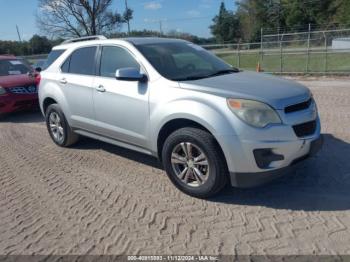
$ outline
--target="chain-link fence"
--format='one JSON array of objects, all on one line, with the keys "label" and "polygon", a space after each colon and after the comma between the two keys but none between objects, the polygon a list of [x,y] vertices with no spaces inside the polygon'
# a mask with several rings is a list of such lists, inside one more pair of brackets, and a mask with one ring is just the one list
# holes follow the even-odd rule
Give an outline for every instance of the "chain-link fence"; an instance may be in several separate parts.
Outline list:
[{"label": "chain-link fence", "polygon": [[293,33],[285,33],[266,35],[262,35],[261,42],[255,43],[232,44],[216,45],[205,45],[204,47],[214,52],[219,56],[234,66],[244,69],[253,70],[259,69],[266,72],[290,74],[350,74],[350,29],[341,29],[339,30],[333,30],[313,31]]},{"label": "chain-link fence", "polygon": [[[271,73],[288,74],[350,74],[350,29],[340,29],[338,30],[309,31],[307,32],[287,33],[273,34],[266,35],[262,34],[261,42],[252,43],[230,44],[220,44],[204,45],[203,47],[213,52],[235,67],[247,70],[254,70],[258,69],[262,71]],[[30,62],[34,64],[39,60],[44,59],[48,56],[44,54],[24,57]]]}]

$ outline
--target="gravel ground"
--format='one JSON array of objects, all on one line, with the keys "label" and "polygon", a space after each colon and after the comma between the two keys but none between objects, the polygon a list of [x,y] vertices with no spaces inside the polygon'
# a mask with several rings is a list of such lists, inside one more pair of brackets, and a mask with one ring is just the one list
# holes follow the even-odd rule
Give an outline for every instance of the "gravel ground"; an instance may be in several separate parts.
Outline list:
[{"label": "gravel ground", "polygon": [[325,136],[325,145],[319,155],[305,162],[298,170],[296,175],[257,189],[243,190],[228,188],[217,197],[206,201],[189,197],[176,190],[153,158],[103,143],[85,139],[72,149],[62,149],[51,143],[40,113],[24,113],[11,115],[1,120],[0,125],[0,254],[182,254],[336,254],[350,254],[350,79],[298,79],[311,88],[318,103]]}]

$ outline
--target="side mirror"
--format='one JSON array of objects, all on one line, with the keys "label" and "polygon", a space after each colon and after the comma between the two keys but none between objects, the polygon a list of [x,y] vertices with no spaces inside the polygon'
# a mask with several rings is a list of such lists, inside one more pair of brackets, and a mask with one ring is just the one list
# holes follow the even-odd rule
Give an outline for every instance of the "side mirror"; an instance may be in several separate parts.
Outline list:
[{"label": "side mirror", "polygon": [[146,75],[141,73],[140,74],[140,70],[136,68],[121,68],[116,71],[116,79],[118,80],[129,81],[133,81],[146,82],[148,79]]},{"label": "side mirror", "polygon": [[35,70],[36,72],[40,73],[42,70],[42,68],[40,67],[36,67]]}]

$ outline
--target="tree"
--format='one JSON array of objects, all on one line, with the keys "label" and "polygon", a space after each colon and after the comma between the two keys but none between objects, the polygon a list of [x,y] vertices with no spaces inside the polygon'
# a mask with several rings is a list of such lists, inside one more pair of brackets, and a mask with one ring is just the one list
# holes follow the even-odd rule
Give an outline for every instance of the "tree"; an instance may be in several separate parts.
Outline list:
[{"label": "tree", "polygon": [[39,0],[39,12],[37,15],[37,24],[41,31],[51,36],[60,37],[77,37],[101,34],[110,34],[120,28],[124,22],[126,17],[128,22],[132,17],[132,10],[126,10],[127,14],[124,14],[124,18],[116,11],[111,11],[111,5],[114,0]]},{"label": "tree", "polygon": [[225,6],[224,2],[222,2],[220,8],[219,14],[218,15],[214,17],[213,22],[214,24],[210,26],[211,31],[213,35],[217,38],[218,42],[229,42],[236,41],[240,36],[240,30],[238,17],[232,12],[227,10]]},{"label": "tree", "polygon": [[275,29],[283,25],[282,16],[282,9],[279,1],[271,0],[267,1],[257,0],[242,0],[237,2],[237,11],[236,13],[238,17],[241,29],[242,35],[243,40],[253,42],[260,41],[261,32],[261,28],[271,28]]},{"label": "tree", "polygon": [[232,29],[236,39],[240,36],[243,41],[252,42],[260,41],[262,27],[265,34],[275,34],[285,31],[296,31],[307,30],[310,23],[312,28],[331,28],[338,25],[346,26],[350,26],[350,0],[324,0],[320,1],[292,0],[235,0],[236,8],[235,12],[227,11],[224,4],[221,4],[219,15],[214,18],[214,24],[210,27],[214,36],[221,42],[228,36],[232,39],[231,33]]},{"label": "tree", "polygon": [[30,48],[29,47],[28,42],[22,41],[24,42],[14,41],[0,41],[0,54],[4,54],[23,55],[27,55],[31,54]]},{"label": "tree", "polygon": [[29,44],[31,48],[32,54],[45,54],[50,52],[52,47],[52,45],[50,41],[45,37],[42,37],[38,35],[34,35],[29,41]]},{"label": "tree", "polygon": [[35,35],[28,41],[0,41],[0,54],[12,54],[17,56],[21,56],[37,54],[46,54],[50,52],[52,47],[57,45],[61,43],[64,39],[49,40],[45,37],[37,35]]},{"label": "tree", "polygon": [[322,25],[322,27],[326,27],[331,23],[330,19],[333,15],[330,7],[333,1],[334,0],[313,1],[305,2],[305,0],[295,0],[291,1],[286,1],[283,6],[286,14],[285,19],[286,26],[289,28],[306,29],[308,24],[316,25]]},{"label": "tree", "polygon": [[343,26],[349,27],[350,25],[350,1],[342,0],[333,0],[329,8],[331,10],[332,18],[333,23],[337,24],[341,24]]}]

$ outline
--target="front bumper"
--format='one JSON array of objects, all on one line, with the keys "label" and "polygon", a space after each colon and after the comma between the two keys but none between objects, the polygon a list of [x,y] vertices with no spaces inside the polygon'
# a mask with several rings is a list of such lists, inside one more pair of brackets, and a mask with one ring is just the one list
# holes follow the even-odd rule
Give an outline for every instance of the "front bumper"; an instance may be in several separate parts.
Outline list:
[{"label": "front bumper", "polygon": [[25,95],[11,94],[6,94],[8,95],[0,96],[0,114],[4,114],[19,111],[31,109],[37,107],[38,107],[38,95],[36,94]]},{"label": "front bumper", "polygon": [[282,176],[293,174],[298,163],[316,154],[322,148],[323,142],[323,137],[321,134],[318,138],[310,142],[310,145],[307,154],[304,155],[294,160],[289,166],[281,168],[268,171],[252,173],[240,173],[230,172],[231,183],[233,187],[246,188],[254,187],[265,184],[269,182]]}]

